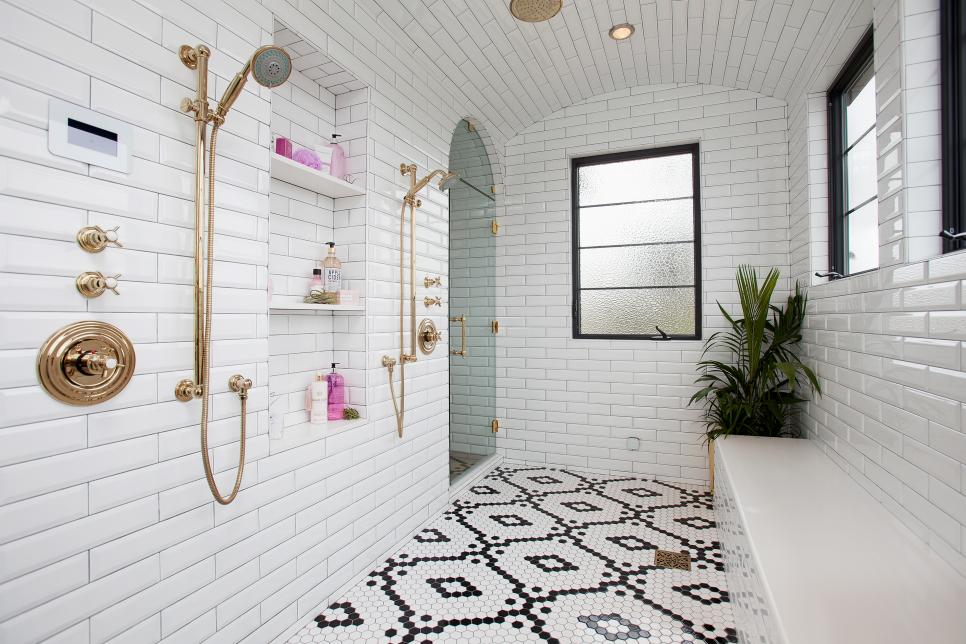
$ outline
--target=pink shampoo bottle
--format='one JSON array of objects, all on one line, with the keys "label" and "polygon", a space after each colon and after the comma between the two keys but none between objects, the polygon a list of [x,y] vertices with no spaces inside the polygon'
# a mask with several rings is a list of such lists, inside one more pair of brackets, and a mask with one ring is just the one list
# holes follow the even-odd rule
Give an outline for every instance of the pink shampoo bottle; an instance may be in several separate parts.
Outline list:
[{"label": "pink shampoo bottle", "polygon": [[345,397],[344,380],[343,376],[335,371],[335,368],[338,363],[331,363],[332,369],[331,373],[327,375],[328,391],[328,413],[327,415],[329,420],[342,420],[345,407]]}]

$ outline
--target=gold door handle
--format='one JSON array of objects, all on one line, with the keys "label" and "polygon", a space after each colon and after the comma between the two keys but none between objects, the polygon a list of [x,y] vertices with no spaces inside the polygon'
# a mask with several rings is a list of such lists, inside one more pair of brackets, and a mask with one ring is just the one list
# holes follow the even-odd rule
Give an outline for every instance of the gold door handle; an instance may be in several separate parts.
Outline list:
[{"label": "gold door handle", "polygon": [[466,350],[466,319],[463,315],[455,317],[451,317],[448,319],[452,322],[460,322],[460,329],[461,345],[459,350],[450,349],[450,355],[457,355],[465,357],[467,353]]},{"label": "gold door handle", "polygon": [[98,271],[88,271],[80,275],[76,280],[76,286],[78,291],[86,298],[96,298],[103,294],[105,290],[109,290],[116,295],[120,295],[117,289],[119,274],[109,277]]},{"label": "gold door handle", "polygon": [[98,225],[85,227],[79,230],[76,237],[78,243],[83,250],[92,253],[98,253],[102,251],[110,244],[122,249],[124,247],[119,241],[117,232],[120,226],[116,226],[109,230],[104,230]]}]

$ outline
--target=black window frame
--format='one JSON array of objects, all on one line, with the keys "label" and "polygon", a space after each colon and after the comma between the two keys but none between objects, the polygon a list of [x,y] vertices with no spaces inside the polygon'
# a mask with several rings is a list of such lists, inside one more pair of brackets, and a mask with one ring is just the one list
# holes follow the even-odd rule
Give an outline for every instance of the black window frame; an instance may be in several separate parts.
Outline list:
[{"label": "black window frame", "polygon": [[[966,121],[966,47],[962,44],[966,34],[966,9],[960,6],[961,0],[940,0],[941,33],[942,149],[942,188],[943,230],[958,233],[966,232],[966,182],[963,171],[966,163],[962,152],[964,147],[961,142],[966,133],[963,125]],[[954,240],[943,237],[943,253],[966,249],[966,240]]]},{"label": "black window frame", "polygon": [[828,170],[829,192],[828,221],[829,231],[829,265],[830,279],[852,276],[878,269],[878,267],[855,272],[845,273],[845,245],[846,239],[845,222],[847,186],[845,184],[845,165],[842,161],[846,151],[846,134],[843,126],[846,107],[843,100],[845,92],[860,75],[866,70],[867,64],[874,64],[874,53],[873,30],[871,26],[865,33],[827,92],[828,106],[827,120],[828,126]]},{"label": "black window frame", "polygon": [[[570,173],[572,242],[571,246],[572,264],[572,338],[577,339],[692,341],[702,339],[701,209],[700,198],[700,154],[698,142],[670,146],[571,158]],[[655,330],[654,334],[596,334],[580,333],[580,256],[578,186],[577,181],[579,168],[613,162],[686,154],[690,154],[692,159],[693,201],[693,217],[694,277],[695,321],[693,334],[668,334],[663,336]],[[666,286],[641,288],[668,288]]]}]

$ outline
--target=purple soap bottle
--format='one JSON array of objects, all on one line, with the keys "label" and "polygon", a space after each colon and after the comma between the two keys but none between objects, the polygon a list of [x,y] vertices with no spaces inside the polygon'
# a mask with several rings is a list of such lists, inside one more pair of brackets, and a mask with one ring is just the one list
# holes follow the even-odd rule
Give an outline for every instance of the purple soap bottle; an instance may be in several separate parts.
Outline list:
[{"label": "purple soap bottle", "polygon": [[329,420],[342,420],[345,404],[344,380],[343,376],[335,371],[335,367],[339,363],[331,362],[332,372],[327,375],[328,391],[328,414],[327,416]]}]

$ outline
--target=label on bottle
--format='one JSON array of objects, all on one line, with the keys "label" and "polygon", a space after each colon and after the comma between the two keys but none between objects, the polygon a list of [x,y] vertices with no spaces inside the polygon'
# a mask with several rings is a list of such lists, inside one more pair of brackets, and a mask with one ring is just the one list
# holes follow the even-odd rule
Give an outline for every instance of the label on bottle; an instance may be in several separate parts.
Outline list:
[{"label": "label on bottle", "polygon": [[324,292],[338,292],[341,288],[341,268],[329,267],[324,267]]},{"label": "label on bottle", "polygon": [[322,164],[326,165],[330,165],[332,160],[333,152],[333,147],[326,145],[321,145],[316,147],[316,151]]}]

